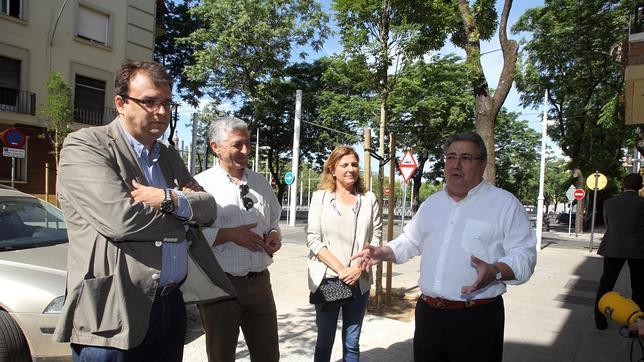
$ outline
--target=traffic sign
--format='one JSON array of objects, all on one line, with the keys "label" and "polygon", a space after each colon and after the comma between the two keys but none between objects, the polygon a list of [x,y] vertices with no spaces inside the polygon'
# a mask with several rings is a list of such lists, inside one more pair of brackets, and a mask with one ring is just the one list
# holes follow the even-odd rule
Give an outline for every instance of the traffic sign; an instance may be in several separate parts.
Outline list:
[{"label": "traffic sign", "polygon": [[15,148],[3,147],[3,156],[6,157],[21,158],[21,159],[25,158],[25,150],[23,149]]},{"label": "traffic sign", "polygon": [[385,186],[383,191],[386,196],[390,196],[391,192],[391,188],[390,185],[386,185],[388,186]]},{"label": "traffic sign", "polygon": [[576,189],[574,185],[570,185],[567,191],[566,192],[566,196],[569,202],[573,202],[571,201],[575,199],[574,198],[573,194]]},{"label": "traffic sign", "polygon": [[581,189],[576,189],[573,194],[574,198],[578,200],[582,200],[585,196],[585,190]]},{"label": "traffic sign", "polygon": [[290,186],[295,180],[294,174],[293,173],[289,171],[290,172],[286,172],[284,176],[284,182],[287,183],[285,184]]},{"label": "traffic sign", "polygon": [[404,180],[406,183],[416,170],[418,166],[416,160],[411,152],[411,150],[407,150],[401,160],[398,166],[400,172]]},{"label": "traffic sign", "polygon": [[607,177],[599,172],[596,172],[592,174],[586,179],[586,184],[589,189],[593,190],[597,187],[597,190],[601,190],[606,187],[607,183]]},{"label": "traffic sign", "polygon": [[9,128],[4,130],[2,134],[2,139],[5,145],[9,147],[18,149],[23,147],[26,141],[26,138],[23,132],[16,128]]}]

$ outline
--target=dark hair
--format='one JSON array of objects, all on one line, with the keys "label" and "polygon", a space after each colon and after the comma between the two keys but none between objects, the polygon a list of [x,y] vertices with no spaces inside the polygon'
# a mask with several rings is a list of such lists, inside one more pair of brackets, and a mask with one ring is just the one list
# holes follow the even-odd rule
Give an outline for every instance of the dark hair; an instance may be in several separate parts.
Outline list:
[{"label": "dark hair", "polygon": [[631,190],[638,191],[642,188],[643,184],[643,179],[641,175],[637,173],[632,173],[630,174],[629,174],[624,178],[622,182],[623,188],[625,190]]},{"label": "dark hair", "polygon": [[[349,146],[339,146],[333,150],[325,162],[320,182],[318,186],[318,190],[326,190],[335,192],[336,188],[336,180],[333,176],[333,171],[343,157],[347,155],[353,154],[359,162],[359,156],[353,148]],[[363,194],[367,191],[358,172],[357,175],[357,179],[355,185],[356,190],[359,194]]]},{"label": "dark hair", "polygon": [[168,85],[172,90],[172,81],[165,68],[159,63],[152,61],[144,61],[128,60],[121,64],[119,68],[116,72],[115,81],[114,94],[122,96],[127,95],[129,90],[129,83],[134,76],[139,73],[145,73],[151,79],[155,86]]},{"label": "dark hair", "polygon": [[480,153],[479,157],[483,160],[487,160],[487,150],[484,141],[478,133],[470,131],[466,131],[468,132],[464,132],[454,135],[450,136],[445,143],[443,147],[443,153],[446,154],[451,144],[458,141],[468,141],[476,143],[479,149],[479,153]]}]

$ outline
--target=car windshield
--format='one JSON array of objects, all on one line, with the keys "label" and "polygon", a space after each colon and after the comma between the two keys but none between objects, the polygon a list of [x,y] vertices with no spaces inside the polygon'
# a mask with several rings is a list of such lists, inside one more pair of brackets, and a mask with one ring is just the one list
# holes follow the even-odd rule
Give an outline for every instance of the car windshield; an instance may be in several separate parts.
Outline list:
[{"label": "car windshield", "polygon": [[47,203],[35,198],[23,197],[0,197],[0,251],[12,250],[52,245],[67,242],[67,230],[62,213],[60,210]]}]

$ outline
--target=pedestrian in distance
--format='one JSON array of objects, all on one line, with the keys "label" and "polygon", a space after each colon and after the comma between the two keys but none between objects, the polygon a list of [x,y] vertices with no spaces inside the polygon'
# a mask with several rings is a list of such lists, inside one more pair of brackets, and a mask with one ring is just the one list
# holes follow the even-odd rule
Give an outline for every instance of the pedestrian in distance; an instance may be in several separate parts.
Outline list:
[{"label": "pedestrian in distance", "polygon": [[237,291],[237,299],[199,305],[200,316],[205,330],[208,361],[234,361],[240,328],[243,333],[252,361],[278,361],[280,356],[278,343],[277,316],[268,267],[273,262],[272,255],[281,248],[281,232],[279,226],[281,207],[270,185],[264,176],[246,168],[250,149],[249,131],[245,122],[235,117],[223,117],[210,124],[210,146],[218,161],[213,167],[195,176],[204,189],[215,197],[217,206],[215,223],[204,231],[213,253]]},{"label": "pedestrian in distance", "polygon": [[109,125],[80,129],[66,138],[61,152],[57,182],[58,199],[65,216],[69,236],[66,296],[62,312],[53,339],[59,342],[71,342],[73,361],[182,361],[186,328],[185,302],[222,300],[234,297],[234,290],[212,255],[200,229],[201,225],[212,223],[215,216],[215,200],[199,186],[190,175],[178,153],[158,140],[168,128],[172,106],[171,79],[160,64],[149,61],[127,61],[116,71],[114,100],[118,115]]},{"label": "pedestrian in distance", "polygon": [[522,284],[530,279],[536,264],[536,238],[523,206],[513,195],[484,181],[483,176],[486,164],[486,147],[480,136],[472,131],[450,136],[444,146],[446,187],[423,202],[418,211],[399,236],[383,247],[369,246],[354,257],[366,267],[382,260],[403,263],[416,256],[421,255],[420,275],[418,285],[422,293],[416,304],[413,348],[415,361],[502,361],[505,315],[502,294],[506,292],[506,284]]},{"label": "pedestrian in distance", "polygon": [[308,216],[307,245],[309,249],[308,266],[308,279],[309,289],[313,296],[329,279],[338,279],[352,288],[353,299],[343,304],[318,302],[315,306],[316,314],[317,339],[315,348],[314,361],[330,361],[339,314],[342,312],[343,361],[359,361],[359,340],[363,321],[367,306],[372,278],[370,268],[362,268],[358,260],[351,262],[351,256],[357,253],[367,245],[379,245],[382,231],[381,217],[378,204],[374,194],[365,190],[360,174],[358,153],[352,148],[347,146],[340,146],[332,151],[325,163],[318,190],[313,193]]},{"label": "pedestrian in distance", "polygon": [[631,173],[624,178],[622,183],[624,191],[622,195],[604,201],[604,218],[606,229],[598,250],[598,254],[603,256],[603,270],[597,291],[595,307],[595,322],[598,329],[603,330],[607,328],[607,321],[605,316],[598,308],[598,302],[603,295],[613,289],[624,263],[629,264],[632,299],[640,308],[644,308],[644,198],[638,195],[643,183],[641,174]]}]

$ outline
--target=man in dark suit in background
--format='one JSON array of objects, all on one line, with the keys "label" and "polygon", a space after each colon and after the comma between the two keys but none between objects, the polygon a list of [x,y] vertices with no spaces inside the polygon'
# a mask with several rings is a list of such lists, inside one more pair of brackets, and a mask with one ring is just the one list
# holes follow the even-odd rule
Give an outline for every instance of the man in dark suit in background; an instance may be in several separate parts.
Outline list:
[{"label": "man in dark suit in background", "polygon": [[603,271],[598,288],[595,306],[595,320],[597,328],[601,330],[606,329],[607,325],[606,317],[599,310],[597,304],[600,298],[606,293],[612,290],[620,273],[623,264],[627,260],[630,271],[632,298],[640,307],[644,309],[644,198],[640,197],[638,192],[642,187],[643,183],[641,175],[633,173],[626,176],[623,181],[624,194],[607,200],[604,204],[604,212],[606,231],[598,250],[598,254],[604,256]]}]

